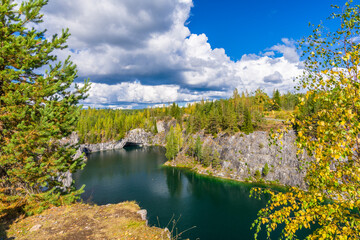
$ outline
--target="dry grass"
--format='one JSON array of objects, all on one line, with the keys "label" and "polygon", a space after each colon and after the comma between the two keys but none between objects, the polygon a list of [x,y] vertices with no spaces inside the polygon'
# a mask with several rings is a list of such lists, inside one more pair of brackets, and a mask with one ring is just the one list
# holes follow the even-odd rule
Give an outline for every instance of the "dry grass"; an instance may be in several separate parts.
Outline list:
[{"label": "dry grass", "polygon": [[125,202],[123,203],[100,206],[84,204],[75,204],[70,206],[66,206],[48,209],[41,214],[25,218],[20,218],[12,224],[6,232],[5,239],[36,239],[40,240],[45,239],[73,240],[92,239],[169,239],[168,234],[164,229],[146,226],[146,223],[137,212],[141,208],[134,202]]},{"label": "dry grass", "polygon": [[294,112],[293,110],[283,110],[279,111],[265,111],[264,114],[266,118],[281,119],[283,119],[284,120],[289,118]]}]

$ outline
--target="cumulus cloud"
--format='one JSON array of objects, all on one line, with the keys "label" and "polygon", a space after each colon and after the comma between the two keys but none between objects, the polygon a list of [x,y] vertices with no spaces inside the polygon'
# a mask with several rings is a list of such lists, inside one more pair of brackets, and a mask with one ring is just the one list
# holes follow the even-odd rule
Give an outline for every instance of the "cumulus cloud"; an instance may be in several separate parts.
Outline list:
[{"label": "cumulus cloud", "polygon": [[264,77],[263,81],[266,83],[269,83],[278,84],[283,82],[283,76],[277,71],[274,72],[274,73],[265,77]]},{"label": "cumulus cloud", "polygon": [[146,45],[152,34],[156,33],[160,34],[169,31],[173,24],[173,14],[177,5],[176,1],[168,0],[155,0],[149,1],[137,0],[127,1],[107,0],[101,1],[89,0],[78,0],[76,1],[68,0],[62,1],[51,1],[45,9],[47,13],[45,17],[45,21],[48,26],[51,26],[50,31],[65,27],[69,28],[73,36],[71,40],[73,48],[83,48],[106,45],[116,46],[122,49],[135,49]]},{"label": "cumulus cloud", "polygon": [[301,73],[301,64],[296,50],[294,41],[284,38],[282,43],[269,48],[264,54],[247,54],[237,61],[232,61],[222,48],[212,48],[205,34],[192,34],[186,25],[193,4],[192,0],[83,0],[50,1],[45,8],[45,21],[41,27],[48,29],[48,36],[60,32],[62,28],[68,28],[72,34],[68,42],[69,48],[55,53],[62,59],[71,54],[73,61],[77,64],[80,78],[89,77],[93,83],[90,95],[85,104],[95,106],[109,106],[114,107],[130,103],[126,106],[137,107],[133,104],[157,104],[175,101],[196,101],[202,99],[228,97],[235,87],[241,91],[246,89],[252,91],[260,87],[264,88],[270,93],[274,87],[284,90],[291,89],[294,85],[293,78]]},{"label": "cumulus cloud", "polygon": [[299,62],[299,56],[296,50],[295,42],[286,38],[283,38],[282,40],[283,44],[278,44],[270,48],[270,50],[278,51],[279,52],[283,54],[284,58],[290,62],[291,63],[295,63]]},{"label": "cumulus cloud", "polygon": [[157,85],[153,86],[149,85],[143,85],[139,82],[136,81],[131,83],[127,82],[111,85],[100,83],[93,83],[89,93],[90,96],[82,103],[86,106],[95,107],[106,107],[115,108],[118,106],[125,106],[125,108],[131,108],[139,106],[138,103],[154,105],[158,106],[164,103],[175,102],[188,102],[199,101],[203,99],[211,99],[228,96],[231,93],[219,91],[207,91],[205,92],[191,91],[184,89],[177,85]]}]

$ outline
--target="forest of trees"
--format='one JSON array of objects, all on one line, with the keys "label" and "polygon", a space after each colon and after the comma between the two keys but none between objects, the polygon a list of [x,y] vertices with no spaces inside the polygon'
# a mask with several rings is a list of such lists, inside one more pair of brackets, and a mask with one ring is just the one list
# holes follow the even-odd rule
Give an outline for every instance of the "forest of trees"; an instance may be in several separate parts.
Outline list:
[{"label": "forest of trees", "polygon": [[[300,80],[299,88],[304,90],[305,94],[281,93],[276,89],[270,97],[260,89],[252,93],[234,91],[232,98],[213,101],[202,101],[183,108],[174,103],[167,107],[138,110],[80,109],[79,102],[86,98],[89,87],[88,81],[81,87],[70,88],[77,76],[76,66],[68,59],[49,67],[48,62],[56,62],[57,58],[53,51],[66,48],[66,41],[70,35],[67,29],[49,39],[44,38],[45,31],[34,29],[34,25],[42,22],[41,8],[47,4],[47,0],[25,1],[18,8],[15,1],[3,0],[0,13],[2,19],[1,34],[2,55],[0,68],[0,218],[13,213],[34,214],[52,206],[76,202],[83,190],[75,188],[74,184],[65,187],[62,181],[64,174],[76,172],[84,166],[83,157],[74,158],[76,149],[63,144],[62,140],[73,132],[78,119],[77,129],[81,142],[94,143],[121,139],[131,129],[140,128],[157,133],[156,121],[176,119],[176,127],[171,127],[167,137],[167,159],[173,159],[184,143],[182,134],[184,129],[189,136],[190,145],[188,154],[207,166],[216,166],[220,163],[218,153],[202,143],[200,137],[193,139],[191,134],[203,130],[208,134],[215,136],[220,132],[232,133],[241,131],[247,134],[265,125],[264,115],[269,111],[296,110],[287,127],[297,129],[296,145],[300,151],[310,157],[301,162],[307,169],[305,178],[307,189],[293,187],[283,192],[268,188],[256,188],[252,191],[255,196],[261,196],[265,193],[269,202],[260,212],[253,225],[256,239],[263,226],[268,236],[278,227],[283,228],[281,239],[296,239],[299,231],[309,229],[308,239],[359,239],[360,233],[360,90],[360,42],[360,5],[355,5],[349,0],[339,13],[335,12],[330,18],[336,20],[339,25],[337,30],[333,32],[321,25],[314,27],[313,33],[302,41],[306,59],[304,63],[304,74]],[[273,138],[280,142],[284,132],[279,131]],[[48,69],[44,75],[37,72],[44,67]],[[263,169],[264,176],[269,171],[268,167]]]},{"label": "forest of trees", "polygon": [[206,133],[216,136],[221,131],[225,131],[231,133],[240,132],[249,133],[259,128],[264,122],[264,111],[294,110],[298,102],[299,94],[294,94],[289,92],[285,94],[280,94],[278,90],[274,90],[272,99],[260,89],[251,94],[244,92],[239,94],[237,89],[235,89],[231,98],[212,101],[203,101],[191,104],[186,107],[180,107],[175,103],[168,106],[136,110],[87,109],[81,111],[81,116],[78,125],[77,130],[79,134],[81,143],[98,143],[122,139],[129,130],[137,128],[141,128],[157,134],[156,121],[175,119],[179,125],[181,129],[185,129],[188,134],[197,132],[204,129]]}]

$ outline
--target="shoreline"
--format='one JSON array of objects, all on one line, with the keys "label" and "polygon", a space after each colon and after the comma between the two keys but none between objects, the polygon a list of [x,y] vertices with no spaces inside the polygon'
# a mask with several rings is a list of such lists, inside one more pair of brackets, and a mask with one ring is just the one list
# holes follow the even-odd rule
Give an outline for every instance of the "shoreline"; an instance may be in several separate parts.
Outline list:
[{"label": "shoreline", "polygon": [[[261,183],[265,183],[274,185],[300,187],[305,189],[306,185],[304,179],[306,172],[301,169],[301,160],[307,156],[301,156],[300,162],[296,155],[297,149],[295,145],[295,132],[290,132],[284,135],[284,144],[281,152],[273,145],[269,145],[268,132],[256,131],[247,135],[241,133],[237,133],[230,135],[226,133],[221,133],[216,137],[200,132],[186,136],[184,145],[173,161],[168,161],[164,164],[172,167],[187,168],[197,173],[210,176],[242,182]],[[155,135],[142,129],[135,129],[128,132],[125,138],[118,141],[114,141],[92,144],[80,144],[77,155],[110,150],[122,149],[127,146],[132,145],[137,145],[141,147],[148,147],[152,146],[165,147],[165,142],[166,130]],[[214,168],[204,166],[187,155],[191,144],[186,140],[190,138],[195,139],[199,137],[203,147],[211,149],[210,157],[213,157],[215,150],[219,154],[217,166]]]},{"label": "shoreline", "polygon": [[[170,162],[175,161],[177,160],[168,161],[163,164],[162,163],[161,167],[174,168],[176,169],[188,171],[197,175],[223,181],[227,181],[238,184],[255,185],[259,185],[259,187],[266,187],[275,188],[283,190],[285,190],[292,186],[290,186],[281,184],[280,182],[267,181],[263,179],[260,181],[244,180],[239,178],[235,178],[231,176],[227,176],[222,173],[224,172],[214,172],[214,169],[210,168],[205,168],[201,166],[202,165],[195,162],[191,163],[195,165],[192,166],[186,165],[179,164],[181,165],[174,164]],[[200,171],[198,170],[201,169]]]},{"label": "shoreline", "polygon": [[[176,160],[168,160],[160,166],[163,167],[175,168],[177,169],[184,170],[203,176],[219,180],[223,180],[230,181],[236,183],[248,184],[253,185],[262,185],[266,187],[270,187],[281,188],[281,189],[290,187],[290,186],[282,184],[277,181],[268,181],[261,178],[263,180],[257,181],[250,180],[246,180],[239,178],[234,177],[236,176],[226,176],[224,171],[219,171],[215,170],[211,167],[205,168],[200,164],[194,161],[186,164],[182,163],[175,159]],[[95,151],[89,152],[84,152],[85,154],[89,154],[98,152],[124,149],[124,147],[119,148],[115,148],[103,149]],[[161,145],[137,145],[141,148],[154,147],[160,147],[165,148]],[[90,145],[89,143],[85,145]],[[178,161],[176,162],[173,161]]]}]

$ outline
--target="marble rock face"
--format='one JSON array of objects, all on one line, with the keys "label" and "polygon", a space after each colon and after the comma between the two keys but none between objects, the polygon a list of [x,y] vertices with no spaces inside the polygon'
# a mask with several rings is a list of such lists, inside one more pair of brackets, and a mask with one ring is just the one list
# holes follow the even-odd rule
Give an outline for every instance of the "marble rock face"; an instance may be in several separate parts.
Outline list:
[{"label": "marble rock face", "polygon": [[[296,155],[297,151],[295,144],[295,133],[291,131],[285,134],[282,140],[283,144],[281,150],[277,147],[273,145],[269,145],[269,137],[267,132],[257,131],[247,135],[243,133],[237,133],[233,135],[225,134],[219,134],[216,138],[200,133],[194,135],[194,140],[199,135],[204,145],[206,145],[213,149],[218,151],[220,155],[220,161],[223,172],[229,172],[229,176],[237,180],[244,180],[255,177],[257,170],[262,174],[266,163],[270,171],[265,176],[261,176],[264,180],[271,181],[275,181],[283,185],[296,186],[306,188],[303,178],[304,179],[306,172],[301,169],[301,161],[307,156],[300,156],[299,160]],[[182,153],[186,152],[185,148]]]},{"label": "marble rock face", "polygon": [[[247,135],[240,132],[233,135],[225,133],[220,134],[215,138],[206,134],[202,131],[192,135],[195,140],[199,135],[202,142],[213,150],[217,150],[220,155],[220,161],[222,172],[217,173],[224,175],[225,172],[229,172],[229,176],[234,179],[243,181],[250,178],[254,178],[258,170],[261,174],[266,164],[269,170],[266,176],[262,174],[262,178],[267,181],[275,181],[283,185],[295,186],[306,188],[304,181],[306,172],[301,167],[301,160],[305,160],[306,156],[300,156],[300,159],[296,156],[297,150],[295,143],[296,136],[294,131],[284,134],[282,141],[283,143],[281,152],[277,146],[269,144],[269,136],[267,132],[261,131],[256,131]],[[128,132],[123,140],[94,144],[81,144],[77,156],[83,152],[88,153],[106,150],[117,149],[121,149],[127,144],[137,144],[142,146],[157,145],[165,146],[165,137],[171,126],[176,124],[175,119],[167,122],[163,121],[157,122],[158,133],[155,135],[142,129],[134,129]],[[185,155],[188,146],[184,146],[180,154]],[[75,142],[77,138],[75,135],[70,138]]]},{"label": "marble rock face", "polygon": [[120,149],[124,147],[125,145],[130,143],[132,144],[136,144],[146,146],[150,145],[152,134],[148,132],[147,132],[143,129],[133,129],[126,134],[125,138],[124,138],[119,141],[113,141],[104,143],[90,144],[81,144],[80,148],[80,152],[83,152],[88,153],[101,151],[115,149]]}]

